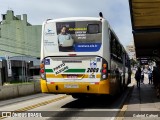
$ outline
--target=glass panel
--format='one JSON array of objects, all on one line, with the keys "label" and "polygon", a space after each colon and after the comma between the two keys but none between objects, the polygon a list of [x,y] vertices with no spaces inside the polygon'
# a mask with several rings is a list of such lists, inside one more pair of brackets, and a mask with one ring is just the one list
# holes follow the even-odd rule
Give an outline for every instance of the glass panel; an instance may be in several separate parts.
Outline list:
[{"label": "glass panel", "polygon": [[97,24],[88,24],[87,31],[89,34],[95,34],[99,32],[99,25]]}]

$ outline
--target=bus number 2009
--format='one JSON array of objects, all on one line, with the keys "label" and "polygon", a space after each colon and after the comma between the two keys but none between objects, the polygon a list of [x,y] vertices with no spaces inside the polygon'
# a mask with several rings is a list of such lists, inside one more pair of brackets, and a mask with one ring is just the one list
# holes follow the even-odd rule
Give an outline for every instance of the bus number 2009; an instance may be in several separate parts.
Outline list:
[{"label": "bus number 2009", "polygon": [[87,72],[98,72],[99,70],[99,68],[89,68],[88,67]]}]

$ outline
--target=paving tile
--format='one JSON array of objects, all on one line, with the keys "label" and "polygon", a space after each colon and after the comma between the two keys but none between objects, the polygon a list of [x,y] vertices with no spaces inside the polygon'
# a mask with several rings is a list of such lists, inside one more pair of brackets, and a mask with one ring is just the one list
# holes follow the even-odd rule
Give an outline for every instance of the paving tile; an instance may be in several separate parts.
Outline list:
[{"label": "paving tile", "polygon": [[141,118],[131,117],[126,117],[122,120],[141,120]]},{"label": "paving tile", "polygon": [[159,111],[159,109],[155,108],[140,108],[142,112],[143,111]]},{"label": "paving tile", "polygon": [[[156,96],[156,91],[154,87],[152,86],[154,85],[149,85],[148,83],[148,79],[146,78],[145,77],[144,84],[141,84],[141,88],[139,89],[138,89],[135,84],[132,92],[133,93],[131,93],[127,108],[126,112],[125,112],[124,116],[127,116],[122,120],[160,120],[160,115],[159,113],[159,118],[151,116],[152,117],[130,117],[132,113],[138,113],[142,114],[141,113],[145,114],[146,112],[146,114],[151,111],[151,113],[158,112],[160,113],[160,98],[159,100]],[[131,111],[133,112],[129,112],[130,111]],[[127,117],[128,115],[129,117]]]}]

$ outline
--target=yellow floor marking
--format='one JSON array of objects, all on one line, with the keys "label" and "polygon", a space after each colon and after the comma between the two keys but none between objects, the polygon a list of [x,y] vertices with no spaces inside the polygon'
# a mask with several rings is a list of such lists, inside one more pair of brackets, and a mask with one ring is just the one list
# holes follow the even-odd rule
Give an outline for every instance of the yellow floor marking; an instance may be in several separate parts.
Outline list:
[{"label": "yellow floor marking", "polygon": [[20,111],[26,111],[36,108],[40,106],[43,106],[51,103],[54,102],[61,100],[69,96],[66,95],[58,98],[57,98],[49,100],[39,103],[38,103],[34,105],[28,106],[20,109],[14,110],[19,112]]},{"label": "yellow floor marking", "polygon": [[[61,100],[69,96],[67,95],[66,95],[53,99],[42,102],[32,105],[18,109],[13,111],[13,113],[14,113],[18,112],[16,113],[20,112],[24,112],[32,109],[37,108],[41,106],[43,106],[51,103],[54,102]],[[2,117],[2,115],[0,115],[0,119],[3,119],[8,117]]]},{"label": "yellow floor marking", "polygon": [[123,105],[123,107],[118,114],[116,118],[116,120],[123,120],[124,118],[125,112],[127,109],[128,105]]},{"label": "yellow floor marking", "polygon": [[[119,112],[116,117],[116,120],[123,120],[124,118],[125,113],[128,107],[127,102],[123,105],[123,106],[121,110]],[[137,84],[136,83],[135,79],[133,82],[133,85]]]}]

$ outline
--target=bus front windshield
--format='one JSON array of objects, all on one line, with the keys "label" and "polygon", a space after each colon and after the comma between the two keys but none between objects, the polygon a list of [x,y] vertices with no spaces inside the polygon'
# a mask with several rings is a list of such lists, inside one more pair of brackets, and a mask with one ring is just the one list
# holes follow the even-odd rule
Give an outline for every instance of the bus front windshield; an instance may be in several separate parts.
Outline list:
[{"label": "bus front windshield", "polygon": [[99,21],[78,21],[74,22],[57,22],[56,24],[57,36],[59,52],[94,52],[99,51],[100,47],[101,47],[102,39],[102,23]]}]

